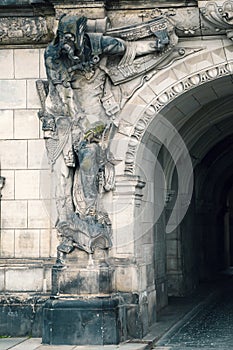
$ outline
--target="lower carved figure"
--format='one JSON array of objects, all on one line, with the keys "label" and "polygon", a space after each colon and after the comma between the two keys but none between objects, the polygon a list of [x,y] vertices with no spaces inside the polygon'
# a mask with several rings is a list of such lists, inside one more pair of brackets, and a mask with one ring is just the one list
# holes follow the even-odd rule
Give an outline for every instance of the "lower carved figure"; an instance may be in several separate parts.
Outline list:
[{"label": "lower carved figure", "polygon": [[94,252],[95,248],[108,249],[111,245],[111,223],[106,212],[102,209],[101,195],[104,191],[108,191],[112,189],[114,185],[114,166],[111,162],[109,150],[104,147],[104,139],[109,132],[109,128],[103,122],[96,122],[92,125],[84,133],[82,125],[72,124],[71,119],[62,117],[54,118],[52,123],[50,115],[46,120],[45,113],[42,117],[48,157],[52,166],[53,179],[55,183],[55,196],[58,219],[56,225],[61,241],[58,247],[58,252],[69,254],[76,247],[90,254]]},{"label": "lower carved figure", "polygon": [[[104,249],[111,247],[111,223],[106,212],[102,211],[101,204],[101,194],[105,187],[111,189],[114,184],[114,167],[108,159],[107,152],[100,145],[101,139],[105,130],[104,124],[100,123],[95,123],[92,128],[88,130],[84,136],[84,139],[74,145],[74,149],[77,162],[77,166],[74,170],[72,181],[72,193],[71,197],[73,201],[73,211],[67,215],[66,220],[59,220],[56,226],[58,230],[64,239],[58,247],[58,250],[65,253],[70,253],[76,247],[89,253],[93,253],[96,247]],[[105,166],[112,171],[112,176],[105,177]]]}]

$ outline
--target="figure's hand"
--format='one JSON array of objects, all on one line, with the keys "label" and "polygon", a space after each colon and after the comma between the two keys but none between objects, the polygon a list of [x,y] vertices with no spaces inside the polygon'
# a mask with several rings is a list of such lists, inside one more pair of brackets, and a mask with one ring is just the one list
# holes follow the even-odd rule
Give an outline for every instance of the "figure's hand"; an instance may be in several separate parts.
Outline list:
[{"label": "figure's hand", "polygon": [[157,51],[161,51],[165,46],[169,44],[169,37],[167,31],[163,30],[159,31],[156,31],[156,33],[154,33],[156,37],[155,42],[155,46]]}]

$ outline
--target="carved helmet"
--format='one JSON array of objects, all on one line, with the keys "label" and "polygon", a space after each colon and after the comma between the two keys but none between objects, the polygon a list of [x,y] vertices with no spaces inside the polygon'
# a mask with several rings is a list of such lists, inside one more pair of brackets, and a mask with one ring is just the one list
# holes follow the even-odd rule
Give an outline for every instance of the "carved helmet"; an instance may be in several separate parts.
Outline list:
[{"label": "carved helmet", "polygon": [[63,15],[62,15],[59,21],[58,27],[57,34],[54,41],[54,44],[58,44],[61,38],[63,38],[65,34],[72,34],[74,38],[75,48],[76,46],[77,51],[81,51],[83,46],[84,35],[87,29],[87,18],[83,16],[82,17],[74,16],[69,16],[65,14]]}]

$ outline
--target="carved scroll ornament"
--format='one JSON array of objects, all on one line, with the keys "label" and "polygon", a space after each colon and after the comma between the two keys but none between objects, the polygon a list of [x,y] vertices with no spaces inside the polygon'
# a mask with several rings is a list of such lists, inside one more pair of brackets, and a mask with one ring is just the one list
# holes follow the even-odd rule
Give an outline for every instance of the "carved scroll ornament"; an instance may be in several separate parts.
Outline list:
[{"label": "carved scroll ornament", "polygon": [[228,0],[220,4],[217,2],[212,1],[206,2],[205,6],[199,8],[202,16],[205,21],[213,27],[214,27],[216,33],[223,30],[226,31],[227,36],[231,39],[233,36],[233,31],[232,27],[233,23],[233,2],[232,0]]}]

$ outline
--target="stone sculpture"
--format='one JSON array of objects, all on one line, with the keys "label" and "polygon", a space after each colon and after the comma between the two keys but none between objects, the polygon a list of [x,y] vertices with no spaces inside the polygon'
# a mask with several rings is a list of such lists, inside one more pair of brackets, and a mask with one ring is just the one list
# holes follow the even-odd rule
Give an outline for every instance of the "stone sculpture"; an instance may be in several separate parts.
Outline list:
[{"label": "stone sculpture", "polygon": [[[76,247],[90,254],[98,247],[104,249],[111,247],[111,222],[102,204],[102,197],[104,192],[112,190],[114,186],[114,158],[110,151],[111,140],[118,126],[117,118],[123,102],[122,91],[118,86],[144,74],[164,61],[165,66],[176,57],[171,54],[178,40],[173,27],[169,27],[167,20],[161,16],[141,25],[135,25],[121,29],[108,29],[108,19],[96,21],[95,25],[85,17],[63,15],[59,21],[58,28],[55,38],[45,51],[45,63],[48,82],[37,81],[37,85],[43,108],[39,113],[45,138],[48,158],[54,173],[56,185],[56,204],[58,215],[56,226],[61,238],[61,243],[58,247],[59,258],[58,262],[62,261],[61,256],[73,251]],[[138,40],[152,36],[152,40]],[[141,83],[131,84],[136,89]],[[98,33],[93,29],[99,24]]]}]

